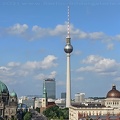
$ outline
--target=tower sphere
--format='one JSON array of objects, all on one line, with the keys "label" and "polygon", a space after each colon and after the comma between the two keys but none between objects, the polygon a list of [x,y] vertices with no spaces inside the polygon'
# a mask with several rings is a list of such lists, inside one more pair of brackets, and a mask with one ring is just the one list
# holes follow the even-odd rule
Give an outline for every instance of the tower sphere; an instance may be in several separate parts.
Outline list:
[{"label": "tower sphere", "polygon": [[65,48],[64,49],[65,52],[67,53],[71,53],[73,50],[73,48],[71,44],[66,44]]}]

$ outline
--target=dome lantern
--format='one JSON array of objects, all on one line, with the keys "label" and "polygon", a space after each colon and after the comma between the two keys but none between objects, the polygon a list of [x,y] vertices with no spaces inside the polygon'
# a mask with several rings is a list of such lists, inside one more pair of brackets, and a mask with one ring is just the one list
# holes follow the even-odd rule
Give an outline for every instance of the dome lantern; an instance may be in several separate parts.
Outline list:
[{"label": "dome lantern", "polygon": [[17,97],[17,95],[14,91],[10,93],[10,96],[13,97]]}]

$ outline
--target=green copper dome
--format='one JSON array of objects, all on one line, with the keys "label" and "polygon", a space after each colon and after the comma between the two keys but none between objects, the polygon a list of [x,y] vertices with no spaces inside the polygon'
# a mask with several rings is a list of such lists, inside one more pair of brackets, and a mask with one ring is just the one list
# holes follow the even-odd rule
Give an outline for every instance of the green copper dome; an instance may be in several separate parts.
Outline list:
[{"label": "green copper dome", "polygon": [[0,94],[3,93],[9,93],[7,86],[2,82],[0,80]]},{"label": "green copper dome", "polygon": [[13,97],[17,97],[17,94],[13,91],[14,92],[10,93],[10,96]]}]

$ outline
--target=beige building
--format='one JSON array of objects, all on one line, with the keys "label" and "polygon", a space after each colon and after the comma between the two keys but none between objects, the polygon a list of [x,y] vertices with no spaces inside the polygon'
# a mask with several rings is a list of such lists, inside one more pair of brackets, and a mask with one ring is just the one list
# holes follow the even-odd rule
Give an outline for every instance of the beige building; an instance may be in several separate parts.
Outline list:
[{"label": "beige building", "polygon": [[4,117],[4,120],[9,120],[17,118],[17,94],[15,92],[9,93],[8,89],[6,85],[0,81],[0,115],[3,119]]},{"label": "beige building", "polygon": [[83,104],[75,106],[74,105],[69,108],[69,120],[78,120],[84,118],[88,116],[90,117],[91,116],[108,116],[106,115],[119,116],[120,114],[120,92],[117,90],[115,85],[113,85],[111,90],[107,93],[106,98],[103,103],[99,104],[92,104],[84,105],[86,104],[82,105]]}]

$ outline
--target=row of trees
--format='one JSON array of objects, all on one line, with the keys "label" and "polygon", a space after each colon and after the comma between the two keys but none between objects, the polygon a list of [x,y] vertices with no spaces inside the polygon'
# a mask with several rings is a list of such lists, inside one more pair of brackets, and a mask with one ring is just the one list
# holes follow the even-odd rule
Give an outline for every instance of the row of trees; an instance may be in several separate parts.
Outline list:
[{"label": "row of trees", "polygon": [[43,110],[43,114],[50,120],[51,119],[59,119],[60,120],[69,119],[69,109],[67,108],[62,109],[57,106],[53,106],[48,108],[44,111]]}]

